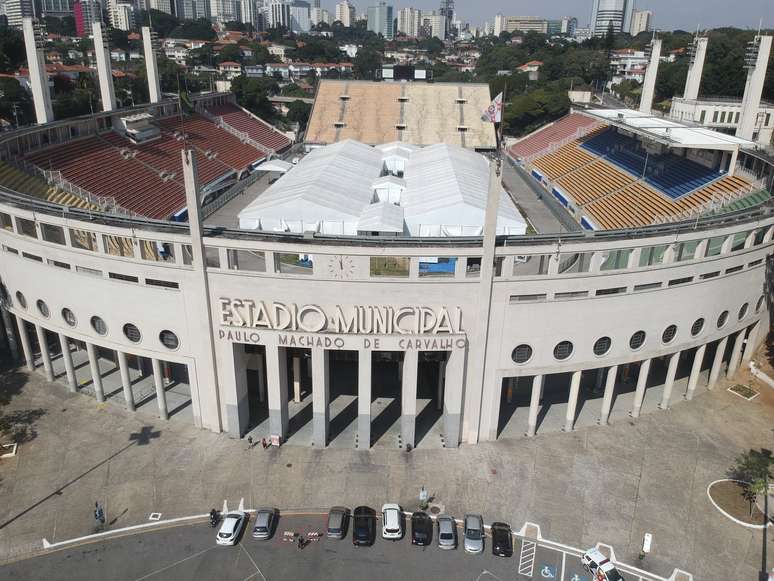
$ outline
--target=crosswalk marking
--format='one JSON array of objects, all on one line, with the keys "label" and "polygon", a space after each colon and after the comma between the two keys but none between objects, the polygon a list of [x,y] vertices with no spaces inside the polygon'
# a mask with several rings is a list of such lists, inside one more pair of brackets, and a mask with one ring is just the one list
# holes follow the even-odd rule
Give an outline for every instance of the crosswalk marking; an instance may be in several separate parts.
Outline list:
[{"label": "crosswalk marking", "polygon": [[518,573],[530,577],[533,575],[536,549],[537,544],[534,541],[524,540],[522,544],[519,563]]}]

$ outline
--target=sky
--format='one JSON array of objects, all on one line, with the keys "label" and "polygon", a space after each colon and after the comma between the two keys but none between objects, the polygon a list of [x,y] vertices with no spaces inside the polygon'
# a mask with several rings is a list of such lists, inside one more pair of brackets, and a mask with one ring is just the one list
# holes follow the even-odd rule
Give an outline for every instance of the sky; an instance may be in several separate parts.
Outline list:
[{"label": "sky", "polygon": [[[774,0],[636,0],[637,9],[646,9],[654,11],[654,27],[664,30],[695,30],[699,25],[703,28],[715,28],[723,26],[732,26],[757,29],[762,17],[764,28],[774,28]],[[456,10],[461,19],[479,27],[486,21],[492,22],[495,14],[500,13],[513,16],[543,16],[548,18],[564,16],[576,16],[581,27],[587,25],[590,18],[592,0],[495,0],[455,0]],[[387,0],[396,10],[406,7],[425,9],[438,9],[441,0]],[[358,13],[365,12],[368,6],[377,4],[377,0],[350,0],[356,7]],[[337,0],[322,0],[322,6],[334,12]]]}]

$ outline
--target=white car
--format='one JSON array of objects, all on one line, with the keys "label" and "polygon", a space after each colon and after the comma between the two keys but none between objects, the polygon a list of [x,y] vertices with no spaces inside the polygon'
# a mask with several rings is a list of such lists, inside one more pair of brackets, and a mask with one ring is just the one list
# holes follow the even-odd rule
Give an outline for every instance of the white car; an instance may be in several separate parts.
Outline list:
[{"label": "white car", "polygon": [[216,541],[218,545],[235,545],[239,537],[247,522],[247,514],[242,511],[233,511],[226,514],[223,518],[222,524],[217,534]]},{"label": "white car", "polygon": [[382,537],[387,540],[398,540],[402,539],[404,532],[403,527],[402,508],[397,504],[389,503],[382,506]]},{"label": "white car", "polygon": [[624,581],[624,579],[609,559],[597,549],[593,548],[585,552],[581,558],[582,564],[585,570],[594,576],[595,580],[602,581]]}]

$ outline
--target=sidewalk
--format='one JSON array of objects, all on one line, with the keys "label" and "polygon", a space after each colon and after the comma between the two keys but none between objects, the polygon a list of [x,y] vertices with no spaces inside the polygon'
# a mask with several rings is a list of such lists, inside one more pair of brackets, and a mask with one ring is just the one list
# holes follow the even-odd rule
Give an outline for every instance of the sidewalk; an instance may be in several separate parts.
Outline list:
[{"label": "sidewalk", "polygon": [[[33,437],[19,447],[18,457],[0,461],[0,560],[38,549],[44,536],[51,542],[95,532],[93,509],[96,500],[105,505],[108,527],[117,528],[147,522],[150,512],[161,512],[164,519],[201,512],[244,498],[247,506],[273,505],[285,508],[325,508],[335,504],[380,506],[386,500],[413,507],[422,484],[446,511],[458,517],[467,511],[481,511],[486,521],[538,522],[545,536],[573,546],[591,546],[600,541],[614,546],[619,560],[635,564],[644,532],[653,533],[653,552],[642,566],[666,577],[675,566],[693,573],[696,579],[755,578],[760,562],[761,538],[756,532],[738,527],[713,510],[704,492],[708,483],[724,474],[738,453],[753,447],[771,447],[774,406],[767,396],[748,402],[726,391],[722,384],[688,402],[677,402],[670,411],[644,415],[637,422],[621,418],[608,427],[584,427],[570,434],[547,434],[531,439],[509,439],[457,449],[417,449],[410,453],[390,448],[375,448],[368,452],[334,446],[325,450],[289,445],[265,451],[259,446],[249,450],[246,442],[202,431],[183,421],[163,422],[154,417],[155,405],[145,405],[132,415],[115,403],[99,405],[87,396],[68,393],[65,386],[48,383],[39,375],[13,371],[3,374],[0,390],[11,400],[2,412],[23,412],[33,418]],[[771,539],[768,554],[774,554],[774,543]]]}]

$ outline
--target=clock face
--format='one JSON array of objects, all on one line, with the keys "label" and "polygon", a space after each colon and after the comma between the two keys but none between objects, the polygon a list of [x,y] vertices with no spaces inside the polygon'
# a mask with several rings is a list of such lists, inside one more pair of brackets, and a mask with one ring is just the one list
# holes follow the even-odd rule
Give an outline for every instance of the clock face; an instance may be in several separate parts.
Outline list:
[{"label": "clock face", "polygon": [[328,270],[331,277],[339,280],[350,279],[354,274],[355,266],[350,256],[333,256],[329,258],[328,266]]}]

